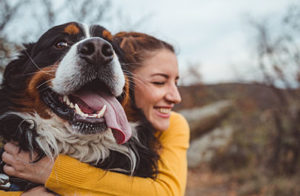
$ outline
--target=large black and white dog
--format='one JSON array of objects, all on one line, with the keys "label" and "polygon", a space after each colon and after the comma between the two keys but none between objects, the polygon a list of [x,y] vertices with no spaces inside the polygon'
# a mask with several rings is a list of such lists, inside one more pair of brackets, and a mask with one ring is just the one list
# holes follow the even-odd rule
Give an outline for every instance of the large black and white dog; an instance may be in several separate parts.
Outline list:
[{"label": "large black and white dog", "polygon": [[[117,171],[131,175],[145,177],[155,177],[157,170],[156,164],[158,157],[156,150],[157,142],[154,136],[154,131],[141,112],[135,108],[132,97],[133,93],[133,86],[129,78],[122,72],[122,55],[127,55],[119,49],[113,42],[112,36],[104,27],[97,25],[89,26],[74,22],[55,26],[42,35],[36,43],[27,44],[17,59],[8,64],[4,73],[2,86],[0,92],[0,134],[5,141],[17,141],[22,150],[33,151],[37,152],[40,158],[44,156],[55,157],[59,154],[65,154],[100,168]],[[133,122],[128,122],[123,108],[124,104],[130,104]]]}]

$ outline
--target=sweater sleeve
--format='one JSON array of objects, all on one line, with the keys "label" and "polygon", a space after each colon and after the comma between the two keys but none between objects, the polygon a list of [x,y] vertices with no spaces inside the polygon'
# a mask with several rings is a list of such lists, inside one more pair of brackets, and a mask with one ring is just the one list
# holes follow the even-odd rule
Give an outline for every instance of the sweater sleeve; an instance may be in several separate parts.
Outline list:
[{"label": "sweater sleeve", "polygon": [[1,191],[0,189],[0,195],[3,196],[19,196],[24,192],[11,192]]},{"label": "sweater sleeve", "polygon": [[184,195],[186,185],[187,169],[187,165],[186,152],[189,145],[189,127],[184,117],[177,113],[172,112],[170,123],[170,127],[162,133],[159,139],[162,145],[162,149],[160,155],[160,159],[158,163],[159,174],[156,179],[136,177],[132,177],[127,175],[103,170],[89,165],[67,156],[63,155],[59,155],[55,162],[52,172],[45,185],[49,189],[59,194],[64,195],[119,195],[129,196],[136,195],[150,196],[157,195],[163,196],[168,195],[177,196]]}]

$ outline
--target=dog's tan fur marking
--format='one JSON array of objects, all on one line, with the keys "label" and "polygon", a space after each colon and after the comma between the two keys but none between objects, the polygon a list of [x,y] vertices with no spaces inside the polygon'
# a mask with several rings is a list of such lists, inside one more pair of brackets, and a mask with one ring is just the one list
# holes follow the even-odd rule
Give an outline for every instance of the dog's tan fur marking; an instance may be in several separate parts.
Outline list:
[{"label": "dog's tan fur marking", "polygon": [[66,26],[64,30],[64,32],[65,32],[71,35],[74,34],[78,34],[80,30],[79,29],[75,24],[71,24],[67,26]]},{"label": "dog's tan fur marking", "polygon": [[20,110],[18,111],[31,113],[35,111],[42,117],[46,119],[48,119],[51,117],[48,113],[48,108],[43,102],[40,98],[39,90],[37,89],[44,83],[48,83],[48,85],[53,78],[54,78],[57,66],[56,64],[42,69],[33,75],[28,82],[28,86],[23,95],[21,95],[17,98],[13,100],[14,102],[20,104],[22,107],[17,110]]},{"label": "dog's tan fur marking", "polygon": [[112,36],[110,32],[106,30],[105,29],[102,33],[103,37],[111,41],[112,40]]}]

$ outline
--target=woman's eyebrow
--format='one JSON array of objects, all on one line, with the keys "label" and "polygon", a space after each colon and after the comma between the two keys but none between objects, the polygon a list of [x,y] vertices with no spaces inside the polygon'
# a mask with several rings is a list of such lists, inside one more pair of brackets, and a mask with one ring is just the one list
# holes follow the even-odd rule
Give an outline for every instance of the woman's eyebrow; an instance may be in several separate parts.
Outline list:
[{"label": "woman's eyebrow", "polygon": [[169,78],[169,75],[162,73],[155,73],[150,75],[152,76],[150,77],[157,76],[161,76],[167,78]]},{"label": "woman's eyebrow", "polygon": [[[160,73],[156,73],[149,75],[152,77],[157,76],[161,76],[167,79],[169,78],[169,75],[168,74]],[[175,80],[179,80],[181,78],[178,76],[176,76]]]}]

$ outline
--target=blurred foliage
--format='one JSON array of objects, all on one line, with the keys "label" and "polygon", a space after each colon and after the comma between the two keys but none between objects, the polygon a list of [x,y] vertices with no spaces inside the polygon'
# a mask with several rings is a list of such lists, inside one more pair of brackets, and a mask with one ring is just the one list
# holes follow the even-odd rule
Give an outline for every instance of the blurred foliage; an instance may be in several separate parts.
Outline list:
[{"label": "blurred foliage", "polygon": [[264,129],[267,133],[265,145],[264,156],[261,160],[268,175],[293,175],[298,172],[299,168],[300,156],[300,93],[299,89],[300,85],[298,78],[300,71],[300,51],[298,47],[300,43],[300,33],[298,16],[300,15],[300,4],[289,7],[286,13],[279,22],[281,31],[276,35],[267,21],[261,22],[252,22],[255,31],[256,42],[255,42],[257,65],[262,74],[263,78],[262,83],[269,87],[280,102],[269,110],[269,114],[268,121],[263,123],[270,123],[270,127]]},{"label": "blurred foliage", "polygon": [[37,37],[44,31],[50,28],[51,26],[63,23],[69,21],[77,21],[84,22],[89,24],[112,20],[112,15],[117,13],[112,11],[112,5],[111,1],[107,0],[63,0],[59,1],[45,0],[1,0],[0,3],[0,36],[9,39],[16,39],[15,35],[11,32],[12,29],[21,34],[16,34],[21,37],[22,41],[27,41],[28,37],[31,36]]},{"label": "blurred foliage", "polygon": [[0,73],[3,72],[4,67],[14,56],[20,48],[22,43],[26,43],[32,40],[36,40],[41,34],[43,32],[55,25],[61,24],[65,22],[76,21],[89,24],[108,24],[108,22],[120,21],[124,21],[129,27],[135,25],[141,21],[135,21],[135,24],[130,21],[128,21],[123,12],[112,6],[112,1],[108,0],[63,0],[59,1],[45,0],[1,0],[0,3]]},{"label": "blurred foliage", "polygon": [[[250,21],[254,31],[255,39],[252,43],[254,47],[253,59],[255,59],[256,69],[260,72],[261,80],[252,84],[227,84],[194,86],[192,87],[181,87],[182,94],[184,102],[178,108],[190,107],[194,104],[201,105],[221,99],[227,98],[235,101],[235,110],[228,119],[224,123],[230,124],[235,130],[233,137],[227,145],[217,150],[216,155],[209,164],[212,171],[217,172],[226,173],[230,176],[229,181],[237,183],[236,191],[237,195],[275,195],[277,196],[300,195],[300,189],[298,185],[300,182],[300,119],[300,82],[299,78],[300,72],[300,52],[299,48],[300,40],[300,4],[291,6],[283,17],[279,21],[275,22],[279,30],[274,31],[271,27],[269,21]],[[194,93],[198,90],[204,91],[200,93]],[[188,102],[184,103],[187,96]]]},{"label": "blurred foliage", "polygon": [[[237,195],[297,195],[300,189],[295,185],[300,182],[298,177],[299,173],[299,162],[294,165],[298,166],[291,171],[291,160],[295,158],[293,152],[285,151],[287,146],[292,146],[299,141],[292,135],[290,126],[292,122],[284,115],[279,115],[283,126],[282,138],[280,146],[282,151],[279,159],[273,163],[270,161],[278,144],[274,142],[274,138],[277,138],[277,129],[276,120],[274,117],[274,112],[281,108],[281,101],[269,85],[262,84],[222,83],[224,84],[204,85],[180,87],[184,101],[179,105],[177,109],[181,109],[192,105],[190,101],[199,106],[204,105],[225,99],[230,99],[234,101],[234,107],[228,118],[222,121],[222,126],[229,125],[235,130],[233,136],[226,146],[216,149],[215,155],[209,163],[209,168],[215,175],[224,174],[228,176],[224,184],[229,187],[233,184],[237,184],[234,189]],[[287,96],[291,93],[284,89],[280,89],[280,93]],[[293,93],[297,93],[300,91],[294,88]],[[186,100],[185,96],[190,96],[191,100]],[[192,100],[193,96],[197,100]],[[200,96],[199,91],[202,91]]]},{"label": "blurred foliage", "polygon": [[185,70],[181,72],[180,76],[179,85],[183,86],[198,85],[202,83],[202,74],[200,70],[201,64],[200,64],[197,62],[189,62],[188,62],[186,67],[185,65]]},{"label": "blurred foliage", "polygon": [[274,106],[274,104],[278,104],[278,99],[273,93],[271,89],[267,86],[263,84],[249,83],[221,83],[219,84],[202,84],[186,86],[179,86],[179,90],[182,97],[182,102],[174,107],[178,110],[185,109],[202,106],[218,101],[227,99],[235,101],[242,107],[245,112],[254,110],[258,107],[264,109],[268,109]]}]

